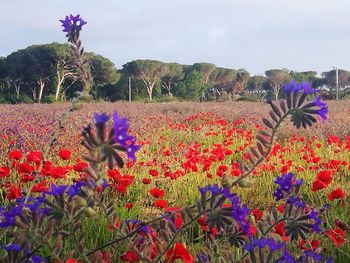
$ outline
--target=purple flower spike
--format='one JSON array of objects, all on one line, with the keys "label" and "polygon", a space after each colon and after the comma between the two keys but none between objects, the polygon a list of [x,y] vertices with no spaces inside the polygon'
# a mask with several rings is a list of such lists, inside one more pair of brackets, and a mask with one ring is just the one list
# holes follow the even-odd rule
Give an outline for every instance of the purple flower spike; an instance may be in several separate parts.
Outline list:
[{"label": "purple flower spike", "polygon": [[135,157],[136,152],[140,149],[140,146],[135,144],[136,140],[133,136],[128,133],[129,128],[129,124],[127,119],[125,118],[119,118],[119,117],[116,111],[112,115],[114,122],[113,128],[114,132],[114,142],[124,147],[125,147],[127,156],[128,156],[128,159],[134,162],[136,161],[136,155]]},{"label": "purple flower spike", "polygon": [[104,113],[100,114],[96,113],[94,113],[94,119],[97,125],[104,125],[109,119],[109,118],[108,114]]},{"label": "purple flower spike", "polygon": [[87,22],[81,18],[79,14],[75,16],[74,16],[71,14],[70,16],[66,16],[65,19],[62,20],[58,20],[62,23],[63,31],[64,32],[68,32],[66,33],[70,34],[74,31],[81,31],[83,25],[87,24]]}]

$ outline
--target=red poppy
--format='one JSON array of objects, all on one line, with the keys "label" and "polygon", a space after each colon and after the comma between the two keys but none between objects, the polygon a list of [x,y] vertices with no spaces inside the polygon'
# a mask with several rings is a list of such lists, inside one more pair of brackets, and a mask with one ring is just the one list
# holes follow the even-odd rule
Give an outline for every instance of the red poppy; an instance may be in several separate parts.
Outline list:
[{"label": "red poppy", "polygon": [[124,253],[123,253],[120,258],[120,260],[124,261],[125,262],[135,262],[139,261],[139,257],[135,251],[128,251]]},{"label": "red poppy", "polygon": [[73,166],[74,171],[79,172],[83,172],[88,166],[88,164],[84,162],[79,162]]},{"label": "red poppy", "polygon": [[129,202],[125,204],[125,208],[127,208],[129,210],[133,208],[133,204]]},{"label": "red poppy", "polygon": [[313,182],[312,187],[312,191],[315,192],[322,189],[326,188],[327,186],[326,184],[319,180],[317,180]]},{"label": "red poppy", "polygon": [[[310,244],[313,251],[314,251],[318,248],[320,244],[320,240],[312,240],[312,241],[307,243],[305,240],[301,240],[299,244],[299,248],[303,250],[310,250]],[[307,245],[309,246],[306,246]]]},{"label": "red poppy", "polygon": [[330,193],[328,194],[327,198],[331,201],[333,201],[335,199],[343,199],[345,197],[345,193],[344,192],[341,188],[338,188],[336,189]]},{"label": "red poppy", "polygon": [[326,235],[330,237],[334,244],[338,247],[342,245],[345,241],[345,232],[340,228],[334,228],[336,229],[331,229],[326,232]]},{"label": "red poppy", "polygon": [[68,260],[64,261],[64,263],[81,263],[81,261],[77,261],[73,258],[69,258]]},{"label": "red poppy", "polygon": [[9,177],[10,175],[10,170],[7,166],[4,166],[0,167],[0,178],[3,177]]},{"label": "red poppy", "polygon": [[283,222],[278,223],[275,227],[275,232],[281,236],[283,237],[284,236],[286,231],[284,227],[285,227],[285,223]]},{"label": "red poppy", "polygon": [[42,155],[40,151],[32,151],[28,153],[27,158],[27,162],[31,162],[37,164],[41,163]]},{"label": "red poppy", "polygon": [[174,223],[176,228],[179,229],[183,224],[183,220],[181,215],[182,214],[178,212],[175,214],[175,218]]},{"label": "red poppy", "polygon": [[255,220],[259,220],[261,219],[263,215],[263,211],[260,209],[253,209],[252,212],[253,216],[254,214]]},{"label": "red poppy", "polygon": [[22,195],[20,191],[19,187],[15,186],[11,186],[8,191],[7,198],[9,200],[20,198]]},{"label": "red poppy", "polygon": [[183,259],[181,260],[185,263],[191,263],[195,262],[195,260],[194,258],[182,244],[178,242],[176,242],[174,248],[169,249],[166,253],[166,256],[167,262],[173,262],[177,259]]},{"label": "red poppy", "polygon": [[14,160],[18,160],[22,159],[23,155],[20,150],[15,149],[15,150],[10,151],[9,154],[9,158],[11,161]]},{"label": "red poppy", "polygon": [[161,199],[158,199],[160,200],[156,200],[154,203],[154,206],[160,208],[166,209],[168,205],[166,201]]},{"label": "red poppy", "polygon": [[154,188],[149,191],[149,192],[153,197],[158,198],[163,197],[164,195],[164,190],[158,189],[159,188]]},{"label": "red poppy", "polygon": [[22,163],[20,164],[19,164],[17,169],[18,173],[22,174],[23,173],[30,173],[34,171],[34,167],[30,165],[27,163]]},{"label": "red poppy", "polygon": [[329,185],[332,181],[332,172],[329,170],[326,170],[318,172],[317,177],[316,175],[317,180],[319,180],[323,182],[324,184]]},{"label": "red poppy", "polygon": [[63,149],[61,149],[58,154],[61,159],[64,160],[70,160],[71,156],[71,151]]},{"label": "red poppy", "polygon": [[143,178],[142,181],[143,184],[147,184],[146,185],[151,183],[151,179],[147,178]]},{"label": "red poppy", "polygon": [[150,171],[149,169],[149,174],[154,177],[156,177],[160,174],[159,173],[157,170],[151,169]]}]

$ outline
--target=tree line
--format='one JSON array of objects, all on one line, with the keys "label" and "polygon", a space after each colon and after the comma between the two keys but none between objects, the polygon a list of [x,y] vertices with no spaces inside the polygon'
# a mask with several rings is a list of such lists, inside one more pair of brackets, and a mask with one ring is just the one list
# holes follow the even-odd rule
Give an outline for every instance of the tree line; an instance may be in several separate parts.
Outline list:
[{"label": "tree line", "polygon": [[[293,79],[299,82],[304,81],[311,82],[314,88],[320,88],[324,90],[323,94],[329,99],[335,98],[334,91],[336,84],[336,69],[322,73],[320,78],[315,71],[296,72],[285,69],[273,69],[265,71],[265,75],[251,75],[246,69],[234,69],[219,67],[210,63],[195,63],[191,65],[184,65],[176,63],[166,63],[154,60],[135,60],[127,63],[120,69],[116,69],[114,64],[107,58],[94,53],[84,53],[85,59],[89,65],[89,69],[93,78],[92,93],[94,99],[107,101],[128,100],[129,96],[129,78],[131,78],[131,96],[133,100],[165,101],[174,100],[207,100],[223,98],[231,99],[236,98],[253,97],[257,99],[265,97],[277,99],[283,95],[282,89],[283,85]],[[72,99],[76,91],[80,91],[82,87],[72,65],[71,52],[69,44],[51,43],[52,44],[34,45],[14,52],[6,57],[0,57],[0,103],[41,102],[48,102],[66,101]],[[338,69],[338,83],[342,97],[347,96],[350,83],[350,71]]]}]

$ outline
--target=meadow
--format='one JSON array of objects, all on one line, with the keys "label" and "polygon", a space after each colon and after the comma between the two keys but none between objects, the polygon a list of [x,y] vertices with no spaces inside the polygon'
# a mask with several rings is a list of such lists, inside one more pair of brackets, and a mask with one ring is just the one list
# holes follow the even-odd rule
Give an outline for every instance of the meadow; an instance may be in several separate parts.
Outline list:
[{"label": "meadow", "polygon": [[[28,188],[34,194],[48,191],[51,183],[62,184],[71,184],[78,181],[84,171],[84,158],[89,152],[81,145],[83,127],[93,123],[94,114],[118,112],[119,116],[129,118],[130,132],[136,139],[141,148],[136,154],[136,162],[127,162],[124,167],[109,169],[105,175],[108,185],[106,200],[114,200],[119,221],[135,219],[146,222],[164,214],[195,203],[202,196],[198,188],[211,184],[225,184],[225,180],[237,179],[241,174],[240,163],[250,161],[246,150],[257,143],[256,135],[265,127],[261,119],[268,114],[270,107],[267,103],[239,102],[217,103],[213,102],[203,103],[186,102],[178,103],[86,103],[77,111],[69,112],[71,104],[0,105],[0,206],[7,206],[16,199],[27,195]],[[290,242],[293,251],[313,251],[333,257],[334,262],[350,262],[349,232],[350,214],[349,196],[350,188],[350,100],[336,102],[328,101],[329,112],[326,121],[319,121],[307,129],[297,129],[288,121],[284,121],[278,129],[270,154],[252,172],[252,176],[243,184],[232,189],[251,210],[249,216],[250,223],[258,229],[258,220],[268,218],[267,211],[275,206],[282,215],[284,202],[275,200],[272,194],[276,188],[275,179],[282,174],[292,173],[304,182],[300,195],[311,207],[322,207],[327,203],[331,206],[323,218],[324,231],[319,239],[313,235],[305,242],[288,239],[281,225],[274,226],[273,233],[280,242]],[[216,254],[240,254],[226,244],[214,230],[198,219],[198,223],[183,231],[177,237],[187,248],[191,256],[204,251],[207,238],[216,237]],[[112,239],[114,234],[103,214],[97,214],[90,220],[83,221],[86,230],[84,251],[88,251],[107,243]],[[102,262],[134,261],[131,254],[126,254],[127,243],[119,246],[114,254],[105,257]],[[332,181],[325,187],[316,185],[317,178],[328,175]],[[62,249],[67,254],[74,246],[74,241],[65,243]],[[0,228],[0,243],[5,244],[10,240]],[[335,238],[328,229],[342,229]],[[45,178],[39,181],[34,179],[36,173]],[[340,195],[338,188],[346,195]],[[40,251],[45,255],[49,251]]]}]

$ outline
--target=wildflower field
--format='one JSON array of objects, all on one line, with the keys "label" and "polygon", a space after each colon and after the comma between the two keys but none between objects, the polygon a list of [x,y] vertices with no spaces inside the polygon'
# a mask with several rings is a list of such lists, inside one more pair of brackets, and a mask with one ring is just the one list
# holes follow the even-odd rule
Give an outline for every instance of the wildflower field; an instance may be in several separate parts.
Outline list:
[{"label": "wildflower field", "polygon": [[[279,125],[269,152],[252,170],[249,177],[239,180],[251,159],[259,159],[268,148],[260,149],[264,139],[257,139],[257,134],[266,134],[268,128],[262,118],[267,115],[271,105],[260,103],[174,103],[154,104],[132,103],[99,103],[83,104],[81,109],[70,112],[70,104],[48,105],[1,105],[0,148],[0,242],[3,246],[3,262],[172,262],[176,260],[180,262],[326,262],[350,262],[349,232],[350,210],[348,195],[350,187],[350,101],[329,102],[326,122],[318,118],[312,127],[297,129],[288,118]],[[103,144],[103,131],[114,128],[114,133],[136,139],[132,144],[132,151],[105,157],[94,155],[94,151]],[[225,195],[218,192],[233,184]],[[88,185],[89,178],[96,180]],[[231,183],[238,179],[237,185]]]}]

